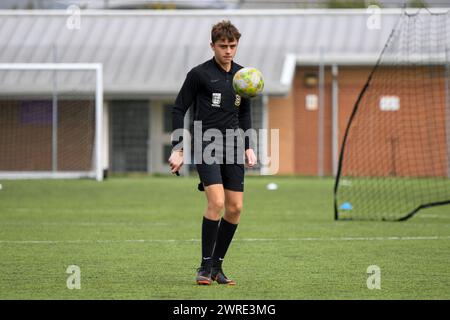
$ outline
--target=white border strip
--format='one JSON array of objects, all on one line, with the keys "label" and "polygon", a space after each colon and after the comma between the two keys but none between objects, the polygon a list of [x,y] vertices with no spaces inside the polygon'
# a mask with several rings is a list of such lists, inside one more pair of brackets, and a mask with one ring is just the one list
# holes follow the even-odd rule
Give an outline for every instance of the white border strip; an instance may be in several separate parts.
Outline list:
[{"label": "white border strip", "polygon": [[[322,62],[319,55],[305,54],[300,54],[296,55],[296,64],[302,66],[315,66],[320,65],[321,62],[327,65],[331,65],[335,64],[341,66],[356,66],[360,65],[365,66],[372,66],[376,64],[381,54],[349,54],[344,53],[340,54],[325,54]],[[408,56],[407,60],[403,61],[396,61],[395,57],[385,56],[380,62],[380,66],[394,64],[400,65],[403,64],[407,65],[416,64],[422,64],[445,65],[446,61],[445,56],[437,54],[423,55],[416,54]]]},{"label": "white border strip", "polygon": [[281,85],[291,88],[293,77],[294,79],[295,70],[297,63],[297,58],[296,54],[291,53],[287,53],[285,57],[283,64],[281,78],[280,76],[280,81]]}]

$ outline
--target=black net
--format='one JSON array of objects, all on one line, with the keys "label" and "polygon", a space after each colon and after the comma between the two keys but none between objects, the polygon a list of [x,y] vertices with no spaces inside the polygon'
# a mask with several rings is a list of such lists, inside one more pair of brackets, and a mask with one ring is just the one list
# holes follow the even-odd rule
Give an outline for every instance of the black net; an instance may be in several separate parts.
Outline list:
[{"label": "black net", "polygon": [[335,219],[382,220],[401,220],[409,218],[420,209],[429,206],[450,203],[450,110],[449,89],[450,21],[448,13],[434,14],[424,10],[414,14],[404,13],[399,20],[355,105],[346,130],[341,150],[339,166],[335,187]]}]

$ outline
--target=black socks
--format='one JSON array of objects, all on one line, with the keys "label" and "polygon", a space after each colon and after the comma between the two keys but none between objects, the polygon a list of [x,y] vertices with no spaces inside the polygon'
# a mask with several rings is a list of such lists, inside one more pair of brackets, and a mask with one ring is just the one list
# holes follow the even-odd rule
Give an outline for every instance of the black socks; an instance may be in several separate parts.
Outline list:
[{"label": "black socks", "polygon": [[219,225],[216,242],[213,254],[213,267],[221,267],[223,260],[231,242],[238,225],[227,222],[224,218],[222,218]]},{"label": "black socks", "polygon": [[203,216],[202,231],[202,259],[201,266],[211,265],[214,246],[217,236],[218,231],[219,221],[210,220],[204,217]]}]

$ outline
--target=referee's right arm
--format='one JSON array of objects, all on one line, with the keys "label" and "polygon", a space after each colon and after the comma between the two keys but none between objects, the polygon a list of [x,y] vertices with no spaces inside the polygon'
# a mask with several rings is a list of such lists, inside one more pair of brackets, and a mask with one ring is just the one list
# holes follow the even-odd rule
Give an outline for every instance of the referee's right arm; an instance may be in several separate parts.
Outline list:
[{"label": "referee's right arm", "polygon": [[[191,70],[188,74],[176,99],[175,104],[172,111],[172,125],[173,131],[179,129],[183,129],[184,125],[184,116],[196,97],[198,89],[198,81],[194,70]],[[173,138],[172,143],[173,148],[182,141],[182,136],[178,139]]]},{"label": "referee's right arm", "polygon": [[[178,129],[184,129],[184,116],[196,97],[198,89],[198,80],[194,70],[191,70],[188,74],[177,96],[172,112],[172,127],[174,132]],[[177,173],[183,164],[183,156],[182,143],[183,139],[182,135],[178,137],[172,136],[172,153],[168,161],[170,165],[172,173]]]}]

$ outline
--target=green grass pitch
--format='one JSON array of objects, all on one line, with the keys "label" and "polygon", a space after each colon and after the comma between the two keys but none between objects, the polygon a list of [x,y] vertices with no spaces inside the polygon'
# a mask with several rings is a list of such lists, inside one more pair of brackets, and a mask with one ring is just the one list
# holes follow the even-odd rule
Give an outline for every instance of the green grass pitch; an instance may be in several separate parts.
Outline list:
[{"label": "green grass pitch", "polygon": [[[197,286],[194,281],[196,269],[200,261],[200,239],[201,221],[205,206],[204,194],[196,190],[197,178],[171,177],[113,177],[101,183],[89,180],[2,181],[0,193],[0,299],[450,299],[450,206],[442,206],[424,210],[405,222],[333,221],[333,178],[247,177],[243,212],[240,224],[224,263],[225,274],[237,281],[237,286]],[[69,265],[79,266],[81,273],[81,289],[68,290],[66,282],[69,275],[66,270]],[[381,288],[370,290],[367,286],[367,267],[377,265],[381,271]],[[270,191],[265,188],[269,182],[278,183],[278,190]]]}]

